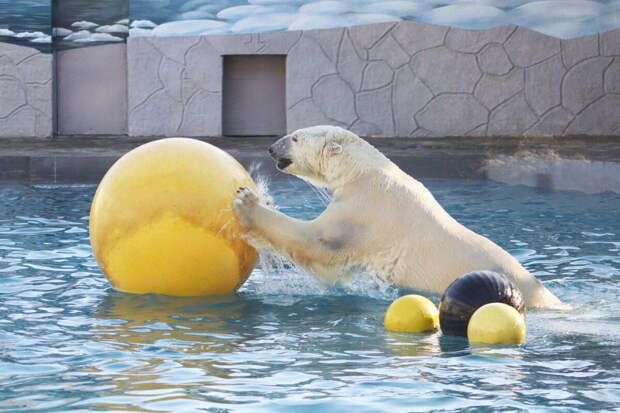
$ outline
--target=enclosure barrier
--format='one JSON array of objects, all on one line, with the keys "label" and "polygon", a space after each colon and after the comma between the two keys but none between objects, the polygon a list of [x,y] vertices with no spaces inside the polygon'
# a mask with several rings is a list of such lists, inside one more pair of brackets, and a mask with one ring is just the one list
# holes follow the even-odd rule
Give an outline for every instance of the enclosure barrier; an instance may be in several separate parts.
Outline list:
[{"label": "enclosure barrier", "polygon": [[26,46],[0,43],[0,137],[47,137],[59,135],[199,136],[244,135],[276,135],[314,124],[341,125],[363,136],[383,137],[506,136],[620,135],[620,29],[563,41],[513,24],[475,31],[408,21],[319,30],[182,37],[129,37],[126,42],[45,53]]}]

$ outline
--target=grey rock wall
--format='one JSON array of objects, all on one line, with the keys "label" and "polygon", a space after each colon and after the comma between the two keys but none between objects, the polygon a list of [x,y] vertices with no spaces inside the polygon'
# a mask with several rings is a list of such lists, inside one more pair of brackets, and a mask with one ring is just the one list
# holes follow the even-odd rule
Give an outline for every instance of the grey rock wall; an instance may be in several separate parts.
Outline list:
[{"label": "grey rock wall", "polygon": [[175,135],[192,136],[219,136],[222,132],[222,103],[223,55],[241,55],[266,54],[287,55],[293,43],[300,37],[300,33],[283,32],[246,35],[239,35],[188,37],[146,37],[130,38],[128,42],[128,114],[129,134],[135,136],[171,136]]},{"label": "grey rock wall", "polygon": [[[222,134],[222,64],[224,55],[273,54],[286,55],[286,118],[288,131],[311,125],[326,123],[344,126],[363,136],[439,136],[620,135],[620,29],[570,40],[559,40],[518,26],[503,26],[481,31],[472,31],[416,22],[400,22],[311,31],[187,37],[132,37],[127,44],[127,107],[128,134],[134,136],[216,136]],[[52,135],[53,91],[52,87],[53,57],[31,48],[0,43],[0,136],[19,136],[44,137]]]},{"label": "grey rock wall", "polygon": [[569,40],[560,40],[518,26],[503,26],[481,31],[472,31],[416,22],[401,22],[312,31],[176,38],[130,38],[129,43],[129,128],[132,135],[217,135],[221,134],[222,54],[286,54],[287,130],[323,123],[340,125],[364,136],[440,136],[615,135],[620,131],[620,30]]},{"label": "grey rock wall", "polygon": [[222,71],[222,60],[220,54],[205,37],[171,37],[167,38],[131,38],[128,44],[128,124],[129,134],[133,136],[216,136],[221,134]]},{"label": "grey rock wall", "polygon": [[33,48],[9,44],[0,42],[0,137],[48,137],[52,135],[52,55],[42,53]]},{"label": "grey rock wall", "polygon": [[[288,61],[287,87],[298,78],[303,78],[305,83],[292,85],[294,92],[288,94],[288,130],[316,123],[338,124],[365,136],[479,136],[572,135],[576,134],[605,135],[620,135],[620,53],[620,30],[569,40],[559,40],[518,26],[504,26],[482,31],[472,31],[413,22],[401,22],[323,31],[319,40],[316,32],[304,32],[290,53]],[[336,50],[331,56],[326,50]]]}]

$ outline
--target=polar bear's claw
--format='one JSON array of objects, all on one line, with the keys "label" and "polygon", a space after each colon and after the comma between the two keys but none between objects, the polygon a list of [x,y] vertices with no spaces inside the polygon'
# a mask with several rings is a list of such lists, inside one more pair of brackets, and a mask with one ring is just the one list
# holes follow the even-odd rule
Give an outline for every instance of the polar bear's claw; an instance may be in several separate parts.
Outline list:
[{"label": "polar bear's claw", "polygon": [[237,189],[236,198],[233,202],[233,208],[237,217],[243,226],[248,227],[252,225],[253,219],[253,211],[258,205],[259,199],[252,189],[247,187],[241,187]]},{"label": "polar bear's claw", "polygon": [[251,188],[245,187],[240,187],[237,191],[237,199],[239,199],[245,202],[258,202],[258,197]]}]

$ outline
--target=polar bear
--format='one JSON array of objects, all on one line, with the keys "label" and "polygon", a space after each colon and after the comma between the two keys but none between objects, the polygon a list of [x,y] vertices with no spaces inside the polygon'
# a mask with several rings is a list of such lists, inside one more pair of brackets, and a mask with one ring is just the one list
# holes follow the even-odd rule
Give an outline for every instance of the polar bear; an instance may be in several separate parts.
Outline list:
[{"label": "polar bear", "polygon": [[258,195],[248,188],[240,188],[233,203],[235,213],[250,240],[257,246],[271,248],[314,274],[323,282],[334,283],[354,268],[372,269],[379,277],[394,285],[441,294],[459,276],[475,270],[491,270],[504,274],[520,288],[529,306],[546,307],[558,306],[561,302],[507,252],[493,242],[461,225],[446,212],[424,185],[404,172],[373,146],[349,131],[335,126],[316,126],[298,130],[276,141],[268,150],[276,161],[278,169],[306,180],[316,186],[329,188],[334,197],[323,213],[314,220],[304,221],[289,217],[261,202]]}]

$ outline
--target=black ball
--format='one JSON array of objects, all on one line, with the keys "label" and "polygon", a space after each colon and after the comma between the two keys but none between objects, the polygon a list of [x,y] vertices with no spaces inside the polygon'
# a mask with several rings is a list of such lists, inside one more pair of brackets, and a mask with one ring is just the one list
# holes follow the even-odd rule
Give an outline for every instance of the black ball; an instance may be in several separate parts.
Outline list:
[{"label": "black ball", "polygon": [[468,324],[472,315],[477,309],[486,304],[496,302],[508,304],[525,316],[525,302],[520,290],[503,275],[490,271],[476,271],[464,275],[454,281],[446,290],[440,302],[439,311],[440,328],[443,334],[466,337]]}]

